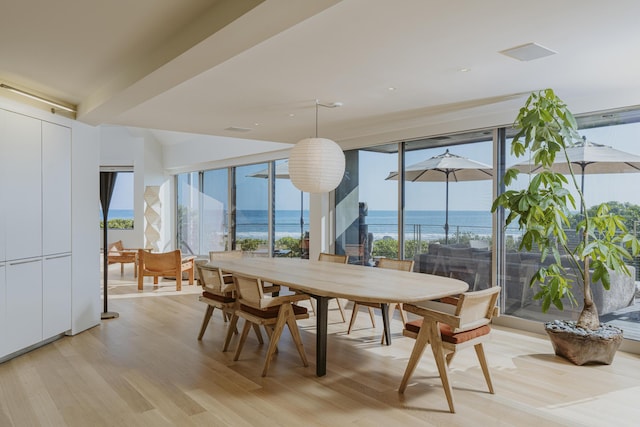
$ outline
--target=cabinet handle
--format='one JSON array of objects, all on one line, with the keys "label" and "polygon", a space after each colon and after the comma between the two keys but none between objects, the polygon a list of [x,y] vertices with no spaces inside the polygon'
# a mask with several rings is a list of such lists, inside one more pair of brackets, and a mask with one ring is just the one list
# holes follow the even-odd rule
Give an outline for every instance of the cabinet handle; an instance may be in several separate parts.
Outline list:
[{"label": "cabinet handle", "polygon": [[14,262],[10,262],[9,265],[11,266],[24,264],[37,262],[41,262],[41,259],[34,259],[30,260],[27,260]]},{"label": "cabinet handle", "polygon": [[45,260],[50,260],[69,257],[72,255],[70,254],[60,254],[62,255],[58,255],[45,257]]}]

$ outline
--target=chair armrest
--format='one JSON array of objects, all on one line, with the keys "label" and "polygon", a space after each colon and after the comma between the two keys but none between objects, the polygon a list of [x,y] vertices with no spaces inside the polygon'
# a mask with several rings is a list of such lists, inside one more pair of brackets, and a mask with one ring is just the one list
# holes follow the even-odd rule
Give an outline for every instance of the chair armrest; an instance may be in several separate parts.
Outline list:
[{"label": "chair armrest", "polygon": [[454,314],[456,307],[450,304],[435,302],[437,301],[421,301],[417,303],[403,304],[404,311],[405,310],[423,317],[427,320],[445,323],[455,328],[459,327],[462,319]]},{"label": "chair armrest", "polygon": [[308,295],[298,294],[294,294],[290,295],[281,296],[273,297],[268,297],[261,301],[261,308],[267,308],[280,305],[284,303],[290,302],[291,303],[304,300],[308,300],[310,298]]}]

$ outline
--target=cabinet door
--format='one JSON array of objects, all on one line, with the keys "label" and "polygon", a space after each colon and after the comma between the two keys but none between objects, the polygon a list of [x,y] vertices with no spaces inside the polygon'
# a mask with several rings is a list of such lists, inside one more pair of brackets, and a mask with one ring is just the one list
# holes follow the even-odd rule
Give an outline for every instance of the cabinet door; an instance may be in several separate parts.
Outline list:
[{"label": "cabinet door", "polygon": [[42,341],[42,259],[33,259],[6,263],[6,353],[12,353]]},{"label": "cabinet door", "polygon": [[12,260],[42,256],[42,216],[41,167],[41,121],[33,118],[10,112],[6,112],[6,117],[3,135],[4,187],[6,249],[6,260]]},{"label": "cabinet door", "polygon": [[49,257],[44,257],[43,270],[42,290],[43,300],[43,311],[42,316],[43,340],[71,330],[71,254],[61,256]]},{"label": "cabinet door", "polygon": [[42,186],[43,256],[71,252],[71,130],[66,127],[42,121]]},{"label": "cabinet door", "polygon": [[5,133],[5,123],[8,112],[4,110],[0,110],[0,262],[6,260],[5,245],[5,230],[6,228],[5,211],[7,204],[5,193],[5,188],[9,182],[5,174],[6,172],[6,163],[8,156],[5,140],[6,140]]},{"label": "cabinet door", "polygon": [[8,353],[6,349],[6,287],[5,274],[6,268],[4,263],[0,262],[0,358]]}]

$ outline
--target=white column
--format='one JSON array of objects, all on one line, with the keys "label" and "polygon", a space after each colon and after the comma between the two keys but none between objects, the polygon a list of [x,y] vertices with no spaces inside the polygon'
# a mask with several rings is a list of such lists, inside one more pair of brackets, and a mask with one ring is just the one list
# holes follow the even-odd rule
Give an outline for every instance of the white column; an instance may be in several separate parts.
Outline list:
[{"label": "white column", "polygon": [[310,213],[309,211],[310,225],[309,240],[310,260],[317,260],[320,252],[333,252],[334,242],[335,242],[334,227],[335,216],[331,206],[332,193],[312,193],[309,199]]}]

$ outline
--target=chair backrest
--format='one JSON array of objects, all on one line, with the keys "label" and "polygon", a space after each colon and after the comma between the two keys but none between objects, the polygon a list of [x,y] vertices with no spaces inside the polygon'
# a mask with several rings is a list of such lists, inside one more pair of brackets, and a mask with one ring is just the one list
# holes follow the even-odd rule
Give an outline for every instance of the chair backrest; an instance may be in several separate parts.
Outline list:
[{"label": "chair backrest", "polygon": [[318,261],[329,262],[339,263],[346,264],[348,261],[348,256],[346,255],[341,255],[326,253],[321,253],[320,252]]},{"label": "chair backrest", "polygon": [[378,260],[377,268],[392,269],[411,272],[414,267],[414,260],[402,260],[387,258],[382,258]]},{"label": "chair backrest", "polygon": [[160,253],[154,253],[139,249],[138,254],[139,260],[145,271],[153,272],[180,271],[182,258],[181,251],[178,249],[170,252]]},{"label": "chair backrest", "polygon": [[455,333],[476,328],[490,323],[492,318],[497,311],[496,304],[501,288],[497,286],[484,290],[472,292],[467,292],[460,295],[456,309],[454,314],[460,318],[460,324],[454,330]]},{"label": "chair backrest", "polygon": [[242,304],[257,308],[262,308],[261,303],[265,298],[263,291],[262,279],[258,278],[233,274],[233,279],[238,296],[238,298]]},{"label": "chair backrest", "polygon": [[118,240],[118,241],[111,243],[108,247],[108,252],[116,252],[116,253],[124,250],[123,244],[121,240]]},{"label": "chair backrest", "polygon": [[244,253],[241,251],[235,250],[237,251],[210,251],[209,254],[210,261],[222,260],[233,259],[238,259],[244,257]]},{"label": "chair backrest", "polygon": [[220,269],[216,268],[212,269],[208,268],[202,268],[200,264],[196,264],[196,268],[198,272],[199,281],[203,288],[203,290],[217,295],[228,296],[235,288],[234,284],[225,282],[224,277]]}]

